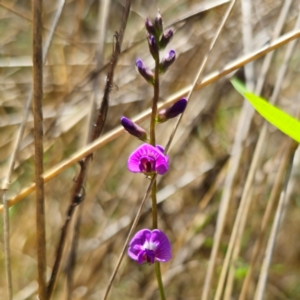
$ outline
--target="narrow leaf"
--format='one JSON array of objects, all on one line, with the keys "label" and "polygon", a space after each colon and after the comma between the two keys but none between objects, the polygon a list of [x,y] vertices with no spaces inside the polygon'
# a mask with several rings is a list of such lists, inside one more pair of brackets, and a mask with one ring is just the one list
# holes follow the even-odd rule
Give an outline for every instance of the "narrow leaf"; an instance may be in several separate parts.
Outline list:
[{"label": "narrow leaf", "polygon": [[245,86],[241,82],[234,78],[231,82],[237,91],[247,99],[252,105],[256,110],[259,113],[269,122],[284,133],[296,141],[300,143],[300,122],[296,119],[273,105],[269,103],[264,99],[246,90]]}]

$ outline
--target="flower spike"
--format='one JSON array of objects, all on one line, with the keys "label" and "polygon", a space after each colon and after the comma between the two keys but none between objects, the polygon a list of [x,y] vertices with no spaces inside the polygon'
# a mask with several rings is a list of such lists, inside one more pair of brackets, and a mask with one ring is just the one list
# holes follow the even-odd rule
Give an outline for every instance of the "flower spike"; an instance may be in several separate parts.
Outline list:
[{"label": "flower spike", "polygon": [[129,245],[128,252],[129,257],[141,264],[145,262],[152,264],[156,261],[161,262],[165,262],[169,261],[172,257],[171,249],[171,245],[169,240],[165,233],[160,230],[156,229],[152,231],[148,229],[142,229],[135,234],[131,241]]},{"label": "flower spike", "polygon": [[182,98],[170,107],[166,109],[161,110],[158,114],[156,119],[157,123],[162,123],[168,120],[169,119],[177,117],[179,115],[184,112],[185,108],[186,108],[187,102],[186,98]]},{"label": "flower spike", "polygon": [[145,130],[135,123],[129,119],[123,116],[121,119],[121,123],[125,130],[132,135],[145,142],[148,141],[147,134]]}]

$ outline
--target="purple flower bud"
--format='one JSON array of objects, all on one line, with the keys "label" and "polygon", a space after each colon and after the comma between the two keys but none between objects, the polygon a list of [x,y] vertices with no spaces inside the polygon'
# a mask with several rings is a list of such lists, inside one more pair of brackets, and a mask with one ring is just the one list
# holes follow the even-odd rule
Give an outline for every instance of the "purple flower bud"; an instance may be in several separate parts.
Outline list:
[{"label": "purple flower bud", "polygon": [[150,52],[155,60],[156,59],[158,58],[158,54],[159,50],[157,42],[154,36],[149,34],[148,33],[147,38]]},{"label": "purple flower bud", "polygon": [[163,58],[159,65],[159,72],[162,74],[166,72],[168,68],[172,65],[175,60],[176,56],[176,54],[174,50],[170,50],[168,54]]},{"label": "purple flower bud", "polygon": [[128,252],[129,257],[141,264],[145,262],[152,264],[156,261],[161,262],[165,262],[169,261],[172,257],[171,249],[171,245],[169,240],[165,233],[160,230],[156,229],[152,231],[148,229],[142,229],[136,233],[130,242]]},{"label": "purple flower bud", "polygon": [[145,25],[147,32],[152,35],[155,36],[156,34],[155,26],[153,24],[148,18],[146,18]]},{"label": "purple flower bud", "polygon": [[156,33],[156,35],[155,36],[159,38],[161,35],[163,31],[163,21],[160,13],[159,11],[154,21],[154,25]]},{"label": "purple flower bud", "polygon": [[159,47],[160,49],[164,49],[168,44],[172,38],[174,34],[174,30],[171,28],[172,29],[168,29],[165,31],[164,32],[161,38],[159,43]]},{"label": "purple flower bud", "polygon": [[186,98],[182,98],[170,107],[166,109],[161,110],[158,114],[156,119],[157,123],[162,123],[168,120],[169,119],[176,117],[182,113],[183,113],[186,107],[187,103],[187,102]]},{"label": "purple flower bud", "polygon": [[154,75],[152,71],[147,67],[141,59],[137,59],[136,62],[136,67],[141,76],[145,78],[145,80],[153,85],[154,83]]},{"label": "purple flower bud", "polygon": [[145,130],[129,119],[123,116],[121,119],[121,123],[125,130],[132,135],[143,141],[147,141],[147,134]]},{"label": "purple flower bud", "polygon": [[136,149],[128,158],[128,168],[130,172],[137,173],[143,173],[147,175],[151,175],[157,172],[157,173],[161,175],[165,174],[168,170],[168,166],[169,160],[167,155],[162,152],[163,148],[161,146],[155,147],[149,144],[143,144]]}]

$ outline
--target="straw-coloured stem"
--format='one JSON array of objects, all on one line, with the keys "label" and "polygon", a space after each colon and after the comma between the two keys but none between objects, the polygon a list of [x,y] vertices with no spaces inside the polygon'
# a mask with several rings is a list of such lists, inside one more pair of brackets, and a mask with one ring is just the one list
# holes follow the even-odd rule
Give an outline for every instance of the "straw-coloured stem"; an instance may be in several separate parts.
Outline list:
[{"label": "straw-coloured stem", "polygon": [[43,172],[43,117],[42,110],[43,88],[43,75],[42,42],[42,0],[33,0],[32,6],[33,14],[33,104],[34,126],[34,138],[35,156],[34,160],[35,164],[36,199],[36,219],[37,241],[38,278],[39,288],[38,292],[40,300],[47,300],[46,289],[46,239],[45,220],[44,197],[44,181],[42,176]]}]

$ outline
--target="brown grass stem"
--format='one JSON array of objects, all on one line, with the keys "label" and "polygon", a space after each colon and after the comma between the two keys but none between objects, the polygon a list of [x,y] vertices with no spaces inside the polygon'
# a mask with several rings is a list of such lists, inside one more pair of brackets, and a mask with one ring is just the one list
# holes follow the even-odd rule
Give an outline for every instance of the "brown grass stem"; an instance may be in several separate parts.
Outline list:
[{"label": "brown grass stem", "polygon": [[258,283],[256,290],[254,300],[261,300],[263,299],[269,270],[274,249],[277,235],[284,211],[288,201],[290,197],[286,197],[289,186],[291,174],[293,167],[294,158],[295,152],[298,148],[298,144],[293,140],[292,151],[289,160],[288,168],[285,177],[284,187],[283,187],[280,198],[277,208],[274,221],[272,226],[271,233],[269,238],[267,247]]},{"label": "brown grass stem", "polygon": [[[290,42],[300,37],[300,30],[296,31],[293,31],[286,34],[260,49],[249,54],[245,55],[238,59],[225,65],[223,69],[214,72],[205,77],[201,82],[196,85],[195,90],[198,90],[222,78],[245,65]],[[87,146],[79,150],[73,154],[67,159],[47,171],[43,176],[45,183],[53,179],[59,174],[88,155],[96,151],[108,143],[120,136],[125,132],[123,127],[119,126]],[[191,89],[193,85],[190,85],[174,94],[163,103],[158,104],[159,109],[168,107],[168,106],[187,94]],[[8,201],[9,207],[17,203],[27,196],[35,190],[35,185],[34,183],[23,190],[16,196]],[[149,117],[151,113],[151,109],[148,109],[131,119],[135,122],[141,122]],[[1,204],[0,208],[0,212],[2,212],[3,207]]]},{"label": "brown grass stem", "polygon": [[35,153],[34,157],[36,192],[36,227],[37,235],[36,239],[37,247],[38,275],[38,281],[39,287],[38,292],[40,300],[47,300],[46,289],[46,269],[47,265],[46,260],[46,231],[45,224],[44,191],[44,181],[42,176],[43,172],[43,116],[42,111],[43,89],[43,70],[42,37],[42,0],[32,0],[33,26],[33,104],[34,126],[34,143]]},{"label": "brown grass stem", "polygon": [[[230,298],[233,281],[235,270],[235,265],[239,255],[241,246],[243,233],[248,214],[248,211],[245,210],[241,219],[242,224],[240,224],[239,229],[238,235],[236,240],[234,249],[231,260],[232,261],[229,274],[227,280],[225,293],[228,295],[228,299]],[[275,104],[279,96],[283,81],[286,75],[287,67],[297,41],[294,41],[288,45],[286,49],[284,59],[275,82],[274,89],[270,99],[270,103]],[[266,136],[267,132],[266,130],[268,123],[264,122],[262,129],[260,132],[259,139],[257,146],[258,149],[255,153],[257,156],[261,156],[262,150],[265,143],[261,144],[260,141],[266,141]],[[248,185],[248,181],[249,180],[249,185],[252,185],[254,174],[251,177],[251,172],[248,173],[249,178],[246,179],[245,190]],[[300,24],[300,17],[299,15],[297,21],[295,24],[295,29],[299,28]],[[258,165],[256,165],[255,170],[257,169]],[[256,161],[255,157],[252,161]],[[251,201],[251,199],[248,200]]]},{"label": "brown grass stem", "polygon": [[[11,271],[10,268],[10,255],[9,220],[9,213],[6,196],[6,193],[9,188],[10,184],[11,177],[15,163],[16,156],[20,146],[21,140],[23,136],[26,122],[27,122],[30,110],[32,99],[33,91],[32,87],[25,105],[23,119],[20,125],[14,144],[11,156],[10,157],[8,167],[1,187],[2,191],[2,199],[4,211],[3,217],[4,219],[4,240],[6,272],[7,272],[8,288],[9,292],[8,294],[12,295]],[[65,1],[65,0],[59,2],[59,5],[51,26],[49,35],[48,35],[43,51],[43,63],[44,65],[51,43],[52,39],[60,17]]]},{"label": "brown grass stem", "polygon": [[[209,58],[221,33],[223,29],[225,24],[229,17],[236,2],[236,0],[232,0],[229,5],[215,35],[205,56],[202,61],[202,63],[200,67],[192,85],[188,92],[187,98],[187,102],[190,99],[198,84],[197,84],[203,73]],[[176,123],[168,141],[165,151],[166,155],[172,142],[180,122],[184,114],[183,112],[177,119]]]},{"label": "brown grass stem", "polygon": [[[74,272],[76,264],[77,252],[79,235],[83,210],[82,205],[80,209],[75,212],[74,220],[72,230],[71,228],[72,233],[70,237],[70,247],[68,255],[68,261],[66,269],[67,271],[66,273],[67,299],[72,300],[73,284]],[[99,38],[96,57],[96,68],[97,70],[101,68],[103,64],[104,54],[103,52],[105,40],[105,35],[107,26],[107,22],[109,14],[110,0],[104,0],[106,1],[101,1],[101,5],[99,5],[98,18],[98,24]],[[84,135],[83,140],[84,146],[90,142],[93,126],[92,127],[97,103],[99,103],[98,98],[101,93],[100,88],[98,81],[100,72],[95,72],[95,75],[93,79],[93,93],[90,99],[89,103],[89,107],[88,114],[86,120],[86,124],[83,135]],[[77,13],[81,14],[83,10],[79,8]]]},{"label": "brown grass stem", "polygon": [[[63,226],[59,242],[56,253],[55,261],[50,280],[48,285],[47,292],[48,299],[50,300],[57,280],[61,263],[62,257],[70,222],[74,213],[75,207],[83,201],[85,197],[85,191],[83,186],[89,165],[92,160],[92,153],[89,153],[80,163],[80,171],[76,179],[66,217],[64,226]],[[113,85],[114,72],[121,51],[121,47],[126,26],[130,10],[131,1],[127,0],[124,9],[119,31],[114,36],[115,40],[115,44],[112,55],[110,66],[106,80],[106,83],[103,97],[100,108],[99,108],[97,120],[92,134],[91,141],[95,141],[100,135],[103,129],[106,120],[109,104],[109,100],[111,88]]]},{"label": "brown grass stem", "polygon": [[6,287],[7,299],[10,300],[13,298],[12,281],[11,263],[10,246],[10,229],[9,214],[9,210],[7,201],[6,196],[6,190],[3,190],[2,193],[3,213],[3,226],[4,246],[5,265],[6,277],[7,284]]},{"label": "brown grass stem", "polygon": [[[271,208],[269,208],[274,201],[269,200],[268,203],[267,208],[264,215],[261,227],[260,234],[253,248],[250,266],[243,284],[241,293],[238,300],[244,300],[246,296],[249,283],[251,279],[254,264],[256,260],[260,246],[262,238],[260,237],[263,233],[268,222],[270,217],[270,212]],[[278,73],[278,76],[276,81],[274,90],[270,100],[271,103],[275,103],[279,95],[280,88],[281,86],[287,70],[288,63],[291,57],[295,47],[297,41],[292,41],[288,46],[286,50],[284,59],[281,67]],[[262,135],[261,139],[265,141],[267,123],[265,122],[261,131],[260,135]],[[299,15],[296,22],[295,27],[297,29],[300,25],[300,15]],[[270,196],[272,200],[273,198]]]},{"label": "brown grass stem", "polygon": [[282,187],[282,181],[289,159],[291,151],[288,149],[291,148],[291,143],[285,148],[286,150],[283,158],[281,161],[275,180],[267,205],[263,218],[258,235],[252,250],[251,257],[247,274],[243,283],[242,290],[240,295],[239,300],[245,299],[247,295],[249,284],[252,278],[253,270],[254,272],[255,263],[259,263],[259,256],[261,251],[264,238],[267,231],[267,228],[275,202],[278,197],[280,192],[280,188]]},{"label": "brown grass stem", "polygon": [[117,262],[105,291],[104,295],[102,299],[103,300],[107,299],[107,297],[112,285],[121,263],[127,248],[130,239],[137,225],[141,215],[143,207],[144,207],[145,203],[149,196],[153,185],[156,180],[157,175],[155,174],[152,178],[147,190],[141,203],[138,210],[132,225],[130,229],[124,244],[120,255]]},{"label": "brown grass stem", "polygon": [[[233,146],[231,152],[231,158],[229,162],[228,172],[225,180],[224,189],[221,200],[221,209],[218,217],[217,226],[212,253],[213,259],[210,259],[210,268],[214,268],[215,263],[222,235],[228,209],[231,198],[234,180],[241,160],[243,148],[243,144],[247,137],[252,119],[254,114],[254,110],[246,100],[244,100],[243,108],[241,113]],[[227,250],[216,292],[215,299],[220,299],[222,293],[233,248],[235,242],[241,219],[243,214],[247,212],[250,205],[251,197],[248,197],[251,189],[250,179],[253,178],[256,169],[255,165],[257,165],[259,157],[254,156],[252,160],[250,170],[248,174],[242,197],[230,239],[229,246]],[[260,95],[264,84],[267,72],[271,64],[271,61],[274,53],[269,53],[264,59],[259,78],[255,87],[255,93]],[[273,40],[280,35],[285,19],[285,15],[288,10],[283,8],[279,17],[273,34]],[[287,1],[285,5],[289,5]]]}]

